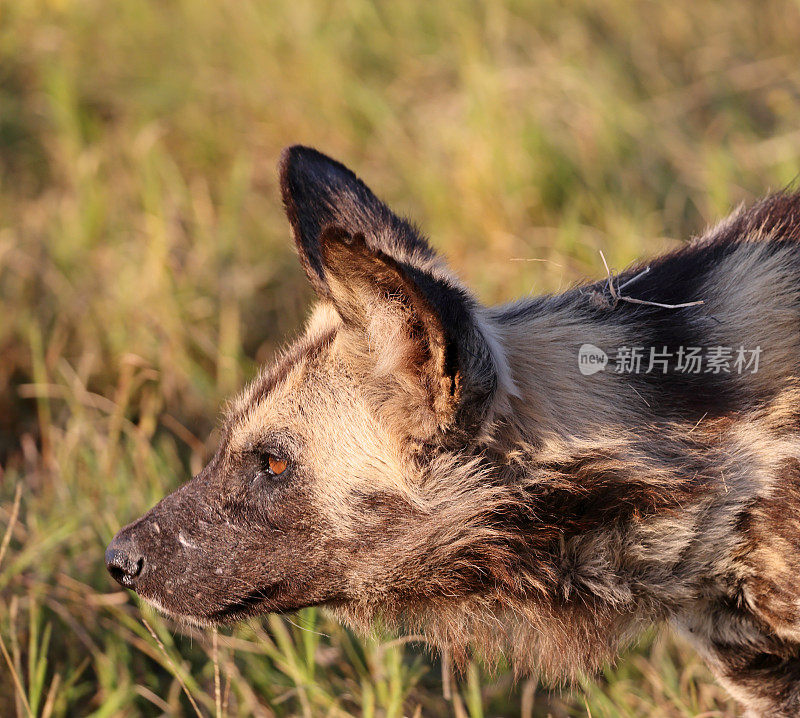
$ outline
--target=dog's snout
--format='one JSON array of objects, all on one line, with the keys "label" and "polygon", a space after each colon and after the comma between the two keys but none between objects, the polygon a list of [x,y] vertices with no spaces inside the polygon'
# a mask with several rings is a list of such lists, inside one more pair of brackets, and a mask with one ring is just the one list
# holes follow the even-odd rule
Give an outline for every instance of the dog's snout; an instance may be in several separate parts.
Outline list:
[{"label": "dog's snout", "polygon": [[141,575],[145,567],[145,559],[143,553],[138,547],[134,539],[125,535],[118,534],[111,542],[105,551],[105,559],[107,570],[116,581],[126,588],[135,589],[136,581]]}]

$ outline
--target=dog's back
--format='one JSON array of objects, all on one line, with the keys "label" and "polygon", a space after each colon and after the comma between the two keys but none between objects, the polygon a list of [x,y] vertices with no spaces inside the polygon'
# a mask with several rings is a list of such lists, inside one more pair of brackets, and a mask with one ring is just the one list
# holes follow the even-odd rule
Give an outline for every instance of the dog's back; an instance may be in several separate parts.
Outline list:
[{"label": "dog's back", "polygon": [[[506,431],[512,446],[521,434],[530,450],[525,469],[540,512],[565,539],[552,591],[564,599],[581,594],[589,628],[608,620],[607,635],[619,635],[617,610],[651,618],[663,613],[692,640],[730,690],[752,709],[767,715],[796,715],[800,708],[800,408],[800,196],[779,194],[734,215],[696,242],[656,261],[557,296],[528,300],[494,310],[490,319],[499,324],[521,398],[510,397],[513,430]],[[543,649],[557,655],[570,655],[557,641]],[[581,620],[578,610],[568,620]]]}]

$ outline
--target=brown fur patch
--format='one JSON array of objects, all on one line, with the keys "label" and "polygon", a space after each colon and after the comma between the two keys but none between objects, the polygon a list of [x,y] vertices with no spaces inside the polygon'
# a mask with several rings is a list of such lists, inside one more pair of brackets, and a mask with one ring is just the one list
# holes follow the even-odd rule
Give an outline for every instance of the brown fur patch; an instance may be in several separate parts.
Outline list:
[{"label": "brown fur patch", "polygon": [[737,552],[739,559],[745,567],[744,589],[746,599],[756,613],[781,637],[800,639],[800,460],[792,458],[783,461],[775,478],[775,482],[768,495],[760,497],[738,518],[738,527],[745,539]]}]

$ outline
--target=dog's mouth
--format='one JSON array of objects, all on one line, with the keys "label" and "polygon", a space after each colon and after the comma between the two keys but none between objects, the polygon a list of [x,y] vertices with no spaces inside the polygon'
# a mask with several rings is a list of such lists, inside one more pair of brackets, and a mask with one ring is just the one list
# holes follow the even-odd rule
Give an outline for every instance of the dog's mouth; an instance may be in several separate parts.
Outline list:
[{"label": "dog's mouth", "polygon": [[251,590],[242,596],[228,602],[218,609],[208,614],[204,618],[209,621],[217,623],[225,623],[235,621],[258,613],[275,612],[281,609],[272,608],[271,604],[279,603],[282,590],[285,586],[284,582],[280,581],[263,588]]},{"label": "dog's mouth", "polygon": [[307,601],[286,595],[287,582],[279,581],[265,587],[251,590],[224,603],[220,607],[208,612],[198,612],[179,605],[165,605],[163,599],[149,596],[140,591],[137,591],[141,598],[165,615],[175,618],[179,618],[203,626],[233,623],[254,616],[269,613],[281,614],[294,612],[309,607],[321,605],[321,601],[313,600]]}]

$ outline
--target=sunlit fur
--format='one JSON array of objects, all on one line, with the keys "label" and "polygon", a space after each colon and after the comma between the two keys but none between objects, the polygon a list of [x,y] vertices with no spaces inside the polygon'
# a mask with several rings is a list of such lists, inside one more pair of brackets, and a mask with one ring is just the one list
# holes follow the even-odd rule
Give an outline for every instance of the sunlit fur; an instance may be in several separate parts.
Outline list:
[{"label": "sunlit fur", "polygon": [[[280,575],[280,588],[225,617],[320,603],[365,632],[376,622],[421,633],[460,661],[474,651],[487,660],[506,654],[519,672],[542,671],[560,679],[600,668],[649,625],[667,620],[692,641],[717,675],[753,715],[790,716],[800,710],[800,198],[778,194],[738,213],[682,250],[649,263],[650,271],[625,292],[648,303],[703,303],[678,309],[615,301],[606,280],[492,309],[480,306],[432,251],[416,228],[391,214],[349,170],[312,150],[293,147],[282,161],[282,188],[301,261],[320,298],[303,335],[230,404],[220,450],[196,489],[196,500],[216,507],[229,522],[204,528],[202,552],[239,544],[230,538],[265,501],[270,521],[253,524],[259,533],[242,571],[254,587]],[[577,367],[578,348],[586,342],[602,347],[741,346],[763,350],[758,373],[688,376],[603,372],[583,377]],[[294,469],[304,480],[278,487],[280,500],[253,491],[246,459],[266,436],[279,429],[299,448]],[[206,574],[204,554],[191,581],[197,595],[212,581],[215,597],[163,596],[154,581],[147,590],[169,611],[204,618],[243,598],[243,588]],[[272,551],[282,534],[305,521],[310,527],[287,551]],[[167,498],[159,511],[181,527],[187,511]],[[226,512],[228,491],[237,495],[238,519]],[[615,278],[617,287],[644,271],[640,265]],[[147,516],[133,527],[146,531]]]}]

